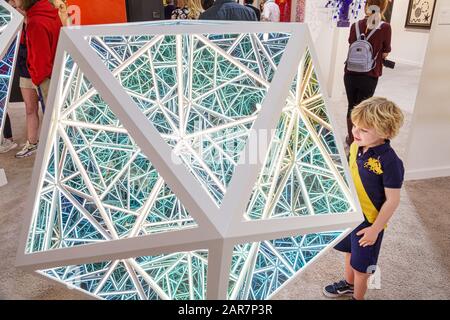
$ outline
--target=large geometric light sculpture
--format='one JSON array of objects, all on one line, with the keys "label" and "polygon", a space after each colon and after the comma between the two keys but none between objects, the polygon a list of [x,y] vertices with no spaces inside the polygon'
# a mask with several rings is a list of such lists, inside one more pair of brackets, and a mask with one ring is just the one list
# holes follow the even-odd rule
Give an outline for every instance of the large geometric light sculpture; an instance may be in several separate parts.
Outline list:
[{"label": "large geometric light sculpture", "polygon": [[23,17],[7,3],[2,0],[0,0],[0,144],[3,138],[3,131],[12,82],[12,77],[14,73],[15,64],[20,38]]},{"label": "large geometric light sculpture", "polygon": [[112,299],[266,299],[358,224],[362,219],[342,149],[337,141],[322,92],[311,41],[306,26],[299,24],[169,22],[87,27],[62,30],[50,91],[50,98],[32,183],[32,193],[26,213],[28,218],[20,241],[17,264],[99,298]]}]

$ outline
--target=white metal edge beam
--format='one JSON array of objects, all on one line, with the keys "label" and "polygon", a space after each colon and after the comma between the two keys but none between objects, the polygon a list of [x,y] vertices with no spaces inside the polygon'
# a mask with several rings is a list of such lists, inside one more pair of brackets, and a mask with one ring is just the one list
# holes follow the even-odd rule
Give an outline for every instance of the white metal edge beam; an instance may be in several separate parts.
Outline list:
[{"label": "white metal edge beam", "polygon": [[42,128],[46,128],[48,130],[41,130],[40,137],[40,142],[33,169],[32,177],[28,192],[22,220],[23,224],[19,237],[19,241],[16,259],[16,263],[21,264],[26,257],[26,249],[29,232],[33,222],[34,217],[34,213],[38,204],[40,187],[45,174],[47,162],[50,156],[53,145],[53,141],[58,125],[54,119],[58,119],[58,108],[54,106],[60,104],[57,92],[61,91],[62,83],[62,73],[64,69],[64,64],[65,49],[68,39],[60,33],[59,44],[55,58],[54,68],[52,74],[52,79],[58,79],[58,81],[51,81],[50,86],[46,110],[42,124]]},{"label": "white metal edge beam", "polygon": [[210,250],[208,254],[208,263],[207,286],[207,300],[226,300],[227,296],[230,273],[234,244],[231,241],[222,239],[217,241],[216,241],[210,245]]},{"label": "white metal edge beam", "polygon": [[137,257],[189,251],[203,249],[207,249],[210,242],[220,238],[213,239],[207,234],[201,233],[198,228],[193,228],[177,231],[160,233],[137,237],[106,241],[92,244],[60,249],[56,249],[52,250],[24,255],[16,260],[16,267],[32,271],[64,266],[76,265]]},{"label": "white metal edge beam", "polygon": [[234,239],[238,238],[237,242],[240,242],[246,238],[258,239],[262,240],[267,239],[274,239],[281,238],[286,235],[303,234],[313,233],[327,231],[341,230],[350,227],[356,227],[360,222],[360,216],[358,212],[351,212],[353,213],[319,215],[298,217],[289,217],[283,218],[252,221],[245,221],[235,226],[235,228],[229,232],[228,236]]},{"label": "white metal edge beam", "polygon": [[[295,30],[307,28],[305,25],[298,23],[273,23],[263,22],[209,21],[181,21],[166,23],[154,22],[119,24],[113,24],[97,26],[69,27],[67,28],[82,36],[132,36],[155,35],[175,35],[180,34],[184,35],[197,34],[223,34],[259,33],[293,33]],[[245,29],[241,28],[245,24]]]}]

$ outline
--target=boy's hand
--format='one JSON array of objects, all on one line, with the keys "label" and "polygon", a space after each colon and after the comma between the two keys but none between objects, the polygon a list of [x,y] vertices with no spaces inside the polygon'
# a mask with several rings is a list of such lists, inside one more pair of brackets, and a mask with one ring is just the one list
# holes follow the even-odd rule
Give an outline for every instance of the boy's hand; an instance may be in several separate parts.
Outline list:
[{"label": "boy's hand", "polygon": [[357,233],[357,237],[358,236],[364,235],[363,236],[359,241],[360,246],[364,247],[371,246],[375,243],[378,237],[379,232],[378,232],[372,227],[368,227],[361,230]]}]

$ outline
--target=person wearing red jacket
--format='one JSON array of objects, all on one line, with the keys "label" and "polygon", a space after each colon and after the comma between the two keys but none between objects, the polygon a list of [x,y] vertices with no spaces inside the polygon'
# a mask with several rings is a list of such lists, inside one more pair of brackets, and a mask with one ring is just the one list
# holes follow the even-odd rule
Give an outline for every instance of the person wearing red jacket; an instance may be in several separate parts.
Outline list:
[{"label": "person wearing red jacket", "polygon": [[26,10],[27,18],[27,47],[28,53],[27,62],[30,75],[33,83],[38,87],[38,91],[44,103],[47,101],[48,92],[57,46],[60,30],[62,24],[57,9],[47,0],[22,0],[22,7]]}]

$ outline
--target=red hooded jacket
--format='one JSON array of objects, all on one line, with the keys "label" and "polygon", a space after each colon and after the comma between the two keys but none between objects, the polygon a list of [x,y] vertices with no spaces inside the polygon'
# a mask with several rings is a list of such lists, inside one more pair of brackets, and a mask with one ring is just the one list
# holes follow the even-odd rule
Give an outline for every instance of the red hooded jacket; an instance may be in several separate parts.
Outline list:
[{"label": "red hooded jacket", "polygon": [[28,67],[32,80],[35,85],[39,85],[47,78],[51,77],[57,46],[60,30],[62,24],[57,11],[48,0],[38,0],[27,12],[27,25],[26,30],[27,34],[26,38],[28,55],[27,60]]}]

